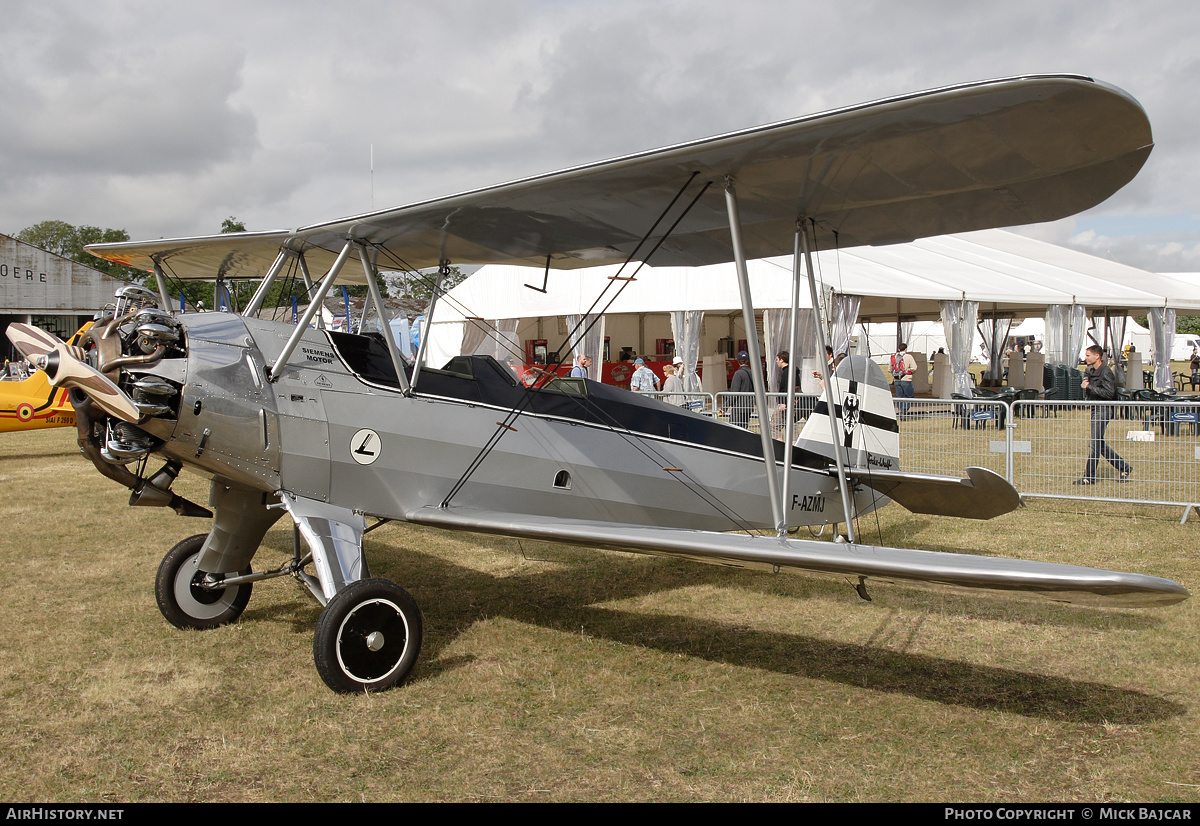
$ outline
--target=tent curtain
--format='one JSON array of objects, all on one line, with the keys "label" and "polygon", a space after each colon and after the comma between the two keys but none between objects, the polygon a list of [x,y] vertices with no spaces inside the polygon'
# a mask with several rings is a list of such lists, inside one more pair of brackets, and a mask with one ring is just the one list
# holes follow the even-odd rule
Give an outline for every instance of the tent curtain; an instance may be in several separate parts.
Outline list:
[{"label": "tent curtain", "polygon": [[1105,309],[1093,313],[1092,336],[1094,342],[1105,349],[1106,356],[1115,358],[1122,348],[1127,310],[1123,309],[1115,310]]},{"label": "tent curtain", "polygon": [[831,337],[831,345],[836,356],[848,352],[850,344],[851,333],[857,321],[859,308],[862,300],[860,296],[838,294],[833,297],[833,310],[834,316]]},{"label": "tent curtain", "polygon": [[1071,367],[1078,365],[1086,333],[1085,314],[1085,307],[1076,303],[1071,305],[1048,305],[1045,314],[1045,339],[1046,363]]},{"label": "tent curtain", "polygon": [[[605,327],[604,316],[596,314],[572,314],[566,316],[568,335],[566,354],[573,356],[587,353],[592,359],[592,365],[588,370],[588,378],[599,381],[603,359],[603,346]],[[566,355],[561,353],[564,363],[566,363]]]},{"label": "tent curtain", "polygon": [[[897,348],[900,343],[910,344],[914,328],[914,322],[910,319],[904,319],[902,318],[897,320]],[[943,306],[946,303],[942,302]]]},{"label": "tent curtain", "polygon": [[518,363],[523,362],[523,352],[517,337],[517,330],[519,319],[488,320],[476,318],[468,318],[462,325],[462,336],[461,355],[488,355],[503,363],[512,361]]},{"label": "tent curtain", "polygon": [[1111,349],[1108,354],[1112,359],[1118,386],[1127,386],[1125,365],[1122,358],[1121,359],[1127,318],[1123,309],[1120,315],[1109,315],[1106,320],[1110,334]]},{"label": "tent curtain", "polygon": [[497,337],[495,358],[502,363],[510,363],[521,364],[524,360],[524,353],[517,334],[519,319],[512,318],[510,319],[500,319],[495,322],[498,335]]},{"label": "tent curtain", "polygon": [[1176,323],[1176,309],[1152,308],[1149,311],[1149,318],[1154,360],[1155,364],[1154,383],[1155,389],[1161,391],[1174,389],[1170,360]]},{"label": "tent curtain", "polygon": [[492,336],[494,329],[492,322],[477,318],[468,318],[463,325],[461,355],[492,355],[494,351],[494,342]]},{"label": "tent curtain", "polygon": [[[763,310],[763,326],[766,339],[766,355],[768,367],[769,383],[768,392],[776,393],[785,391],[786,376],[781,378],[779,371],[775,369],[775,354],[788,348],[790,337],[790,309],[777,309]],[[790,364],[801,368],[801,378],[809,376],[812,371],[818,369],[819,346],[811,309],[801,308],[799,312],[798,335],[798,353],[789,353]],[[813,392],[806,384],[802,392]]]},{"label": "tent curtain", "polygon": [[988,362],[987,376],[991,379],[998,379],[1002,373],[1001,363],[1013,321],[1012,317],[990,315],[979,321],[979,331],[982,336],[984,355]]},{"label": "tent curtain", "polygon": [[[776,393],[780,391],[781,380],[778,372],[775,368],[775,356],[779,351],[787,349],[790,338],[789,333],[789,326],[790,310],[784,309],[764,309],[763,314],[763,327],[766,340],[765,355],[768,366],[768,392]],[[804,337],[800,336],[797,342],[802,342]],[[790,358],[795,359],[795,355],[790,353]],[[803,324],[798,330],[803,331]]]},{"label": "tent curtain", "polygon": [[978,302],[965,300],[940,302],[942,323],[949,353],[951,367],[954,379],[954,392],[968,396],[972,395],[972,384],[969,368],[978,310]]},{"label": "tent curtain", "polygon": [[701,345],[701,336],[704,311],[671,311],[670,318],[672,333],[675,343],[675,354],[683,360],[686,370],[684,383],[686,392],[700,392],[701,388],[697,370]]}]

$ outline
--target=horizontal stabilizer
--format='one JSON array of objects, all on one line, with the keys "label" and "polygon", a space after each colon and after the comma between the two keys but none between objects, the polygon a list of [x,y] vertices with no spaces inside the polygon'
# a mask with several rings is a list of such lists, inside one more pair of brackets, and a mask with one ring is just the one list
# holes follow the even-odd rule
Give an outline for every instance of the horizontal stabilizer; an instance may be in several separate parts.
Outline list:
[{"label": "horizontal stabilizer", "polygon": [[884,471],[872,469],[869,473],[852,473],[854,482],[872,489],[890,498],[913,513],[948,516],[985,520],[1010,512],[1023,504],[1019,493],[1004,477],[981,467],[968,467],[964,478],[897,471]]},{"label": "horizontal stabilizer", "polygon": [[408,513],[407,521],[443,528],[569,543],[618,550],[673,556],[734,567],[800,570],[813,573],[883,581],[907,581],[961,588],[973,588],[1025,593],[1061,602],[1117,607],[1143,607],[1174,604],[1191,596],[1185,587],[1163,578],[1069,565],[961,554],[781,538],[770,536],[680,530],[492,512],[465,508],[427,506]]}]

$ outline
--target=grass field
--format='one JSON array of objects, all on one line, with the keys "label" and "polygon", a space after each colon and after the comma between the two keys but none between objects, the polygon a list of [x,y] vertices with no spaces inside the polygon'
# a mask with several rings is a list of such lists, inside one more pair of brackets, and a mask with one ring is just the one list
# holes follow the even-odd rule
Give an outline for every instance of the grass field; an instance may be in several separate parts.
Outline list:
[{"label": "grass field", "polygon": [[[320,607],[290,579],[260,583],[240,623],[211,632],[180,632],[161,619],[153,595],[153,575],[167,547],[208,525],[161,509],[127,509],[124,489],[100,477],[74,449],[72,431],[6,435],[0,443],[0,593],[0,672],[3,689],[1,799],[13,801],[629,801],[1200,801],[1200,644],[1196,601],[1150,611],[1108,611],[879,585],[866,603],[842,580],[743,572],[674,561],[388,525],[367,536],[373,573],[396,580],[413,593],[425,614],[426,644],[410,685],[378,696],[339,696],[328,691],[313,670],[310,641]],[[1042,503],[985,524],[912,516],[894,505],[859,526],[863,541],[1073,562],[1171,577],[1194,589],[1200,581],[1196,520],[1178,525],[1178,513],[1076,512],[1068,505]],[[274,565],[290,554],[291,530],[275,529],[255,565]],[[176,489],[205,503],[207,484],[185,473]]]}]

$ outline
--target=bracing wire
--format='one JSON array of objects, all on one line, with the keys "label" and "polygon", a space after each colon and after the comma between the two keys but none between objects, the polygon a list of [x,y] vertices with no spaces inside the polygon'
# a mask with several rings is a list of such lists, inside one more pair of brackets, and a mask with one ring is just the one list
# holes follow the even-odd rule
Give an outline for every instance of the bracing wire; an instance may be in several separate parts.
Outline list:
[{"label": "bracing wire", "polygon": [[[525,393],[502,423],[498,423],[497,429],[470,464],[442,502],[442,507],[446,507],[503,436],[511,427],[511,423],[527,408],[533,397],[534,388],[527,387]],[[621,270],[630,262],[668,212],[677,202],[696,176],[694,172],[684,184],[631,253]],[[696,204],[712,183],[708,182],[701,189],[671,226],[644,258],[649,259]],[[626,280],[609,301],[605,309],[614,302],[630,281]],[[582,317],[580,323],[591,314],[599,300]],[[601,293],[607,292],[611,286],[610,282]],[[638,269],[645,265],[644,260]]]}]

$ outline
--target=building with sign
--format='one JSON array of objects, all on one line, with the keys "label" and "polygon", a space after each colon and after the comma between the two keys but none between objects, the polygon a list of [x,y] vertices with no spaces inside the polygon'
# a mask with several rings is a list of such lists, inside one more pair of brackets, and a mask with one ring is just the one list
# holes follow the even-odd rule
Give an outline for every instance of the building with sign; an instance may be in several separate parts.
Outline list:
[{"label": "building with sign", "polygon": [[[15,322],[31,324],[54,333],[65,340],[85,322],[92,319],[95,312],[113,300],[114,291],[125,282],[67,258],[46,251],[0,233],[0,332]],[[0,340],[0,355],[5,359],[14,360],[21,357],[3,336]]]}]

